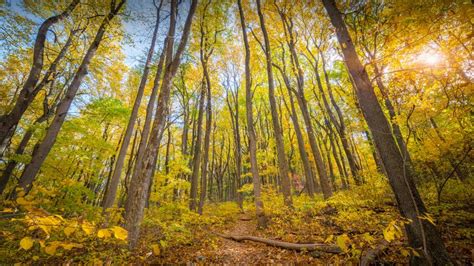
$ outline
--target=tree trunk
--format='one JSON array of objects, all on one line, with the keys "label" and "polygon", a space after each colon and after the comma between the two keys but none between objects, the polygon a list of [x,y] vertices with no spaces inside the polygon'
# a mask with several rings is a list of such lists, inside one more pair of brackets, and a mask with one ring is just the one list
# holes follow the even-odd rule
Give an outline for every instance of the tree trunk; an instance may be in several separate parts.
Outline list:
[{"label": "tree trunk", "polygon": [[280,72],[283,78],[286,87],[288,91],[291,111],[290,115],[297,138],[298,148],[301,160],[302,160],[303,168],[305,174],[306,184],[305,186],[307,190],[310,197],[314,197],[315,189],[313,172],[312,172],[310,160],[305,148],[304,138],[299,124],[298,118],[294,104],[293,94],[289,78],[286,74],[284,68],[274,65]]},{"label": "tree trunk", "polygon": [[[27,79],[12,110],[7,114],[0,117],[0,146],[3,146],[9,136],[13,135],[12,131],[19,122],[22,116],[39,91],[35,89],[42,72],[44,51],[47,34],[51,26],[68,17],[70,14],[80,2],[79,0],[73,0],[61,14],[50,17],[42,23],[38,31],[35,42],[33,52],[33,63]],[[66,49],[63,48],[59,55],[50,67],[55,69],[58,63],[63,58],[68,46],[65,45]],[[46,72],[50,74],[55,71],[48,71]],[[49,80],[46,76],[44,80]]]},{"label": "tree trunk", "polygon": [[154,31],[152,37],[151,43],[148,51],[142,75],[135,100],[122,143],[116,162],[104,202],[103,207],[104,213],[106,209],[111,208],[114,204],[120,179],[128,148],[133,132],[133,131],[144,92],[148,77],[150,68],[150,63],[154,54],[160,21],[160,12],[163,0],[161,0],[156,12],[157,14]]},{"label": "tree trunk", "polygon": [[292,61],[296,70],[295,75],[297,78],[297,87],[298,89],[295,93],[297,100],[299,106],[302,113],[307,133],[314,159],[316,164],[316,168],[318,172],[320,184],[323,194],[324,198],[326,199],[332,196],[332,192],[327,174],[326,168],[323,161],[322,156],[315,137],[315,131],[312,124],[309,113],[309,109],[307,103],[304,93],[304,74],[300,66],[298,57],[296,51],[295,46],[295,42],[293,37],[292,28],[292,22],[288,20],[284,14],[280,11],[280,15],[284,23],[286,31],[289,36],[287,43],[290,50]]},{"label": "tree trunk", "polygon": [[44,139],[33,154],[31,162],[26,167],[19,181],[19,186],[24,189],[25,193],[31,190],[33,181],[46,157],[52,148],[58,134],[64,121],[71,104],[81,84],[83,79],[87,74],[89,65],[99,46],[103,36],[109,23],[119,11],[124,4],[126,0],[122,0],[115,6],[113,6],[107,16],[105,17],[100,26],[93,41],[89,47],[73,79],[66,92],[64,97],[59,104],[54,118],[45,135]]},{"label": "tree trunk", "polygon": [[411,165],[412,163],[405,141],[402,135],[401,130],[396,120],[396,114],[395,109],[389,97],[387,89],[382,81],[381,74],[378,67],[376,63],[373,63],[374,69],[374,74],[376,77],[376,84],[379,89],[384,100],[385,105],[388,111],[390,119],[393,132],[394,135],[402,155],[406,162]]},{"label": "tree trunk", "polygon": [[199,204],[198,209],[198,213],[201,215],[206,197],[207,187],[208,165],[209,158],[210,140],[211,131],[212,123],[212,116],[211,93],[211,85],[209,76],[206,69],[205,71],[207,92],[206,121],[206,127],[204,141],[204,151],[202,164],[201,177],[201,190]]},{"label": "tree trunk", "polygon": [[173,77],[176,73],[180,63],[181,56],[186,46],[190,32],[191,24],[198,0],[192,1],[184,27],[182,37],[174,57],[173,56],[173,49],[176,24],[177,4],[177,0],[172,0],[171,4],[170,25],[167,39],[166,60],[166,66],[162,84],[158,99],[158,103],[151,133],[144,155],[142,165],[138,170],[140,171],[131,182],[125,209],[125,223],[126,227],[129,232],[128,241],[130,249],[135,248],[138,242],[140,226],[145,206],[146,198],[148,194],[148,188],[155,170],[155,166],[158,149],[169,109],[170,94]]},{"label": "tree trunk", "polygon": [[249,141],[250,165],[252,176],[255,206],[256,206],[257,226],[264,229],[267,225],[267,219],[265,215],[263,203],[261,199],[261,192],[260,177],[258,172],[257,155],[257,141],[254,127],[253,114],[253,107],[252,100],[253,96],[251,86],[250,57],[250,51],[244,14],[242,6],[241,0],[237,0],[238,4],[241,26],[245,50],[245,80],[246,102],[246,110],[247,130]]},{"label": "tree trunk", "polygon": [[199,176],[201,160],[201,155],[202,151],[201,147],[202,143],[202,122],[203,118],[204,108],[206,93],[206,83],[203,81],[201,85],[201,92],[199,102],[198,118],[196,124],[197,129],[196,134],[196,138],[194,146],[193,165],[193,169],[191,179],[190,199],[189,206],[190,210],[196,211],[197,205],[197,198],[198,190]]},{"label": "tree trunk", "polygon": [[322,94],[322,97],[330,118],[334,124],[339,134],[344,151],[348,160],[350,169],[356,185],[361,185],[360,166],[356,162],[354,156],[349,147],[349,144],[347,138],[346,126],[340,109],[334,98],[332,87],[330,83],[329,76],[326,69],[326,62],[323,54],[320,49],[320,53],[322,62],[322,67],[330,100],[332,105],[336,111],[339,121],[337,121],[331,110],[328,103],[320,81],[319,74],[316,68],[316,74],[318,81],[318,85]]},{"label": "tree trunk", "polygon": [[359,103],[374,139],[375,145],[378,150],[387,173],[391,187],[395,194],[401,214],[412,221],[406,225],[407,236],[411,247],[423,250],[424,257],[412,257],[411,261],[413,264],[444,265],[452,264],[439,233],[434,225],[425,219],[420,219],[420,216],[425,215],[426,209],[422,200],[414,184],[410,169],[406,167],[405,161],[392,134],[390,126],[380,106],[372,85],[365,69],[359,59],[352,41],[341,14],[337,8],[334,0],[323,0],[324,5],[332,23],[336,30],[337,38],[340,44],[345,62],[348,70],[354,82],[357,96]]},{"label": "tree trunk", "polygon": [[284,198],[285,205],[289,207],[293,206],[291,191],[291,185],[289,175],[288,162],[285,154],[284,145],[281,126],[279,120],[276,101],[272,65],[271,49],[268,35],[265,24],[264,16],[261,10],[261,1],[257,0],[257,8],[260,24],[264,39],[265,54],[266,60],[266,67],[268,79],[268,88],[271,113],[272,120],[277,152],[278,161],[278,165],[281,181],[281,186]]}]

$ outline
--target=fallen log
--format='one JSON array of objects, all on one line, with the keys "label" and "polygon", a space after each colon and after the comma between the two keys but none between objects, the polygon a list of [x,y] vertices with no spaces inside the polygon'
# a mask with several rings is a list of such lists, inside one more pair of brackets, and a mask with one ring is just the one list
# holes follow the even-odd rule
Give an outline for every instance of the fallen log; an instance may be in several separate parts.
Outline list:
[{"label": "fallen log", "polygon": [[214,232],[213,233],[223,238],[233,240],[239,242],[247,240],[247,241],[251,241],[263,243],[268,245],[285,249],[300,251],[318,251],[335,254],[339,254],[344,252],[338,247],[339,246],[326,244],[316,243],[294,243],[286,242],[275,240],[252,236],[240,235],[227,235]]}]

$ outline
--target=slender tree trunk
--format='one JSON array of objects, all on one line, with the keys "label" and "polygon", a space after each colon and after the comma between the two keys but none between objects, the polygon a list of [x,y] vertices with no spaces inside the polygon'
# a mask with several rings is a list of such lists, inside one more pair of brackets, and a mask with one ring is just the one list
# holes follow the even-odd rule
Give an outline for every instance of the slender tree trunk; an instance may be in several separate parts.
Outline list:
[{"label": "slender tree trunk", "polygon": [[349,33],[345,24],[341,13],[337,8],[334,0],[323,0],[324,5],[332,23],[336,30],[337,37],[340,44],[345,62],[348,70],[354,82],[357,96],[359,103],[374,139],[375,145],[379,151],[388,176],[391,187],[395,194],[401,214],[412,221],[406,225],[407,236],[411,247],[423,250],[423,257],[412,257],[412,264],[445,265],[452,264],[448,254],[438,231],[434,225],[425,219],[419,219],[427,211],[414,183],[412,174],[407,166],[395,140],[388,122],[381,108],[367,73],[360,61]]},{"label": "slender tree trunk", "polygon": [[[40,27],[37,34],[33,50],[33,62],[27,79],[24,85],[12,110],[7,114],[0,117],[0,146],[3,146],[9,136],[13,135],[12,132],[20,120],[22,116],[35,97],[39,90],[35,90],[36,85],[38,82],[42,72],[44,51],[47,34],[51,26],[68,17],[70,14],[80,2],[79,0],[73,0],[61,14],[50,17],[43,22]],[[59,61],[64,55],[64,53],[60,53],[52,65],[55,69]],[[50,74],[55,71],[48,71]],[[1,150],[0,154],[3,153]]]},{"label": "slender tree trunk", "polygon": [[311,164],[309,158],[309,156],[306,151],[305,146],[304,138],[300,127],[294,103],[293,94],[289,78],[286,74],[284,69],[280,67],[275,65],[275,66],[280,72],[283,78],[286,87],[288,91],[291,111],[290,115],[296,135],[297,139],[299,153],[301,158],[305,175],[306,183],[306,188],[310,197],[314,197],[315,190],[313,171],[312,173]]},{"label": "slender tree trunk", "polygon": [[274,133],[275,137],[278,161],[278,166],[281,180],[281,184],[285,205],[289,207],[293,206],[291,191],[291,184],[289,176],[288,162],[285,154],[284,145],[281,126],[279,120],[276,101],[272,65],[271,49],[268,34],[266,29],[264,16],[261,10],[261,5],[260,0],[257,0],[257,8],[260,24],[264,39],[265,54],[266,60],[266,65],[268,80],[268,86],[270,106]]},{"label": "slender tree trunk", "polygon": [[263,228],[267,226],[267,219],[265,215],[263,203],[261,199],[261,192],[260,177],[258,172],[257,155],[257,141],[254,127],[252,99],[253,97],[251,87],[250,57],[250,51],[244,14],[242,6],[241,0],[237,0],[244,44],[245,50],[245,81],[246,103],[247,130],[249,141],[250,165],[252,176],[254,196],[258,227]]},{"label": "slender tree trunk", "polygon": [[125,209],[125,221],[126,227],[129,232],[128,241],[130,249],[135,248],[138,242],[140,226],[148,193],[148,188],[155,170],[157,153],[161,139],[169,109],[170,96],[172,81],[180,64],[181,56],[185,49],[190,32],[191,25],[195,10],[196,10],[197,0],[192,1],[184,27],[181,40],[173,58],[173,49],[176,24],[177,6],[177,0],[171,0],[170,25],[167,39],[166,60],[166,66],[162,84],[158,99],[158,103],[153,124],[150,135],[139,172],[131,183]]},{"label": "slender tree trunk", "polygon": [[31,162],[26,167],[19,181],[19,186],[24,189],[25,193],[31,190],[33,181],[46,157],[51,150],[73,100],[82,82],[83,78],[87,75],[88,67],[99,46],[103,36],[109,23],[119,11],[124,4],[126,0],[122,0],[115,6],[111,7],[110,11],[103,21],[99,28],[93,41],[89,47],[73,79],[66,92],[64,97],[59,104],[54,118],[46,133],[44,138],[37,150],[33,153]]},{"label": "slender tree trunk", "polygon": [[[235,94],[230,90],[227,91],[227,95],[226,99],[229,111],[231,115],[231,122],[233,131],[234,143],[234,149],[235,165],[236,169],[235,173],[236,177],[235,176],[236,182],[236,188],[238,191],[241,187],[241,176],[242,162],[241,151],[242,153],[241,141],[239,117],[239,109],[238,94],[239,88],[238,90],[238,86]],[[241,192],[237,192],[237,202],[241,210],[243,209],[243,196]],[[234,98],[233,99],[234,107],[233,109],[230,101],[230,97]]]},{"label": "slender tree trunk", "polygon": [[374,74],[376,77],[376,84],[379,89],[384,100],[385,105],[388,111],[391,124],[394,135],[402,155],[407,162],[411,165],[412,163],[405,141],[401,132],[400,126],[398,124],[396,120],[396,114],[395,109],[390,99],[388,94],[388,90],[385,86],[382,80],[380,71],[376,63],[373,63],[374,69]]},{"label": "slender tree trunk", "polygon": [[196,138],[194,146],[193,169],[191,179],[191,183],[190,198],[189,207],[191,211],[196,211],[197,205],[198,185],[199,181],[199,176],[201,160],[202,148],[201,150],[202,140],[202,122],[204,113],[204,109],[206,93],[206,84],[203,80],[201,87],[201,92],[199,102],[199,106],[197,122],[196,127],[197,127]]},{"label": "slender tree trunk", "polygon": [[161,0],[156,12],[157,12],[155,26],[150,46],[147,55],[142,75],[135,100],[122,143],[115,165],[113,172],[104,202],[103,207],[104,213],[106,209],[111,208],[114,204],[120,179],[128,148],[133,132],[133,131],[143,96],[145,87],[147,82],[150,68],[150,64],[154,53],[160,21],[160,11],[163,1]]},{"label": "slender tree trunk", "polygon": [[294,67],[294,72],[297,79],[297,86],[298,90],[295,93],[301,111],[303,115],[303,119],[305,124],[311,149],[316,163],[316,167],[319,175],[320,184],[322,189],[324,198],[326,199],[330,197],[332,193],[323,159],[315,138],[315,132],[312,125],[309,113],[309,109],[307,105],[307,101],[304,94],[304,74],[299,62],[299,59],[295,47],[296,43],[293,34],[293,23],[292,19],[287,17],[285,13],[281,10],[279,10],[279,14],[282,20],[287,36],[287,44],[290,50],[291,60]]},{"label": "slender tree trunk", "polygon": [[208,165],[209,158],[210,140],[211,131],[212,123],[212,116],[211,93],[211,85],[209,76],[206,69],[205,73],[206,79],[207,94],[206,119],[206,127],[204,141],[204,151],[202,164],[201,177],[201,188],[200,199],[198,209],[198,213],[202,215],[202,211],[206,197],[207,187]]}]

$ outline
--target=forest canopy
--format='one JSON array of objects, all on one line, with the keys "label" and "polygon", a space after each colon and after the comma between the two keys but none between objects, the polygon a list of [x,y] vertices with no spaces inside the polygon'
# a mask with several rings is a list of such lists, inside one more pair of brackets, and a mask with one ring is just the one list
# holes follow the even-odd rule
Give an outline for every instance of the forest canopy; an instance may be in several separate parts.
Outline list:
[{"label": "forest canopy", "polygon": [[0,264],[183,264],[188,263],[211,264],[355,264],[471,265],[474,250],[473,107],[474,86],[473,29],[474,6],[470,0],[320,0],[316,1],[256,0],[67,0],[45,1],[0,0]]}]

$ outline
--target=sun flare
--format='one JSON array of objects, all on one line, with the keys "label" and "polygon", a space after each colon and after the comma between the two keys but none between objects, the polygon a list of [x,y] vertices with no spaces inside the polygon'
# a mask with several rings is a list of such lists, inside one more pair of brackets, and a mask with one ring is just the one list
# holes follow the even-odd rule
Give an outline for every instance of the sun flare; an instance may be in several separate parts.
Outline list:
[{"label": "sun flare", "polygon": [[443,56],[440,54],[436,52],[432,51],[425,51],[417,56],[417,60],[416,61],[420,62],[420,63],[433,66],[438,64],[443,60]]}]

